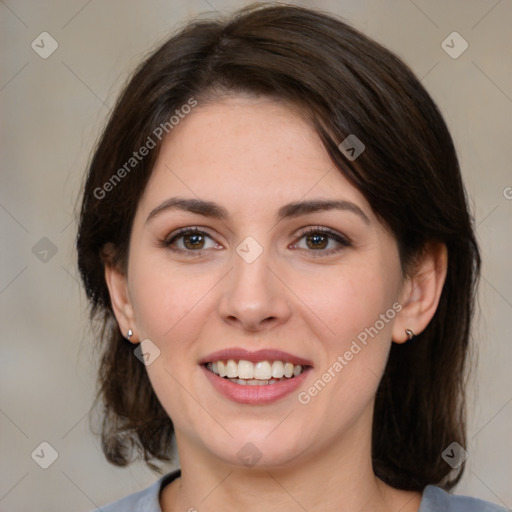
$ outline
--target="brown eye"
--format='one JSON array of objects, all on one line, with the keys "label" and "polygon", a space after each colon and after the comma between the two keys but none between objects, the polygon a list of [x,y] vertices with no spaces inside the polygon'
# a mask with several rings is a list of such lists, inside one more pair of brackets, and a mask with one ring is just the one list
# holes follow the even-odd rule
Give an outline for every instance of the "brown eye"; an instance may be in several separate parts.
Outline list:
[{"label": "brown eye", "polygon": [[168,236],[165,241],[163,241],[161,245],[176,252],[195,252],[199,253],[203,250],[215,248],[219,248],[218,244],[214,241],[210,235],[203,231],[195,228],[184,228]]},{"label": "brown eye", "polygon": [[303,250],[310,253],[318,253],[314,256],[326,256],[340,251],[344,248],[348,247],[352,244],[344,236],[328,229],[319,227],[320,228],[310,228],[301,234],[299,240],[292,245],[293,248]]},{"label": "brown eye", "polygon": [[322,234],[314,234],[312,235],[308,235],[306,238],[306,242],[309,248],[312,249],[325,249],[329,243],[329,239],[326,235]]},{"label": "brown eye", "polygon": [[201,234],[190,234],[182,236],[184,245],[187,249],[192,249],[190,250],[198,249],[202,249],[204,246],[205,241],[204,239],[205,237]]}]

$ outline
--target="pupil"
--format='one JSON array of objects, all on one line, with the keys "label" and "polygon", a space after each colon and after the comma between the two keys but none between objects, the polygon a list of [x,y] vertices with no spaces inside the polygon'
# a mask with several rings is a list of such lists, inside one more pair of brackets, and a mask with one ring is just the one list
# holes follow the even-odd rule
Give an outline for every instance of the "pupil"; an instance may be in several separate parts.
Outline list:
[{"label": "pupil", "polygon": [[186,235],[184,238],[184,242],[188,249],[189,248],[201,248],[202,246],[203,240],[203,236],[199,234],[193,234],[191,235]]},{"label": "pupil", "polygon": [[324,235],[318,234],[314,234],[316,235],[311,235],[307,237],[308,244],[309,246],[309,242],[312,242],[312,246],[315,248],[325,248],[327,239]]}]

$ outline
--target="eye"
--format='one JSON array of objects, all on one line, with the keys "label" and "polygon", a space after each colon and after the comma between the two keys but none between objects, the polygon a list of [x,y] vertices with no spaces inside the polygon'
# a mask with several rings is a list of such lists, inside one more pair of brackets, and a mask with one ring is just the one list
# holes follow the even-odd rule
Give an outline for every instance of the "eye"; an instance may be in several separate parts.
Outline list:
[{"label": "eye", "polygon": [[197,228],[193,227],[194,228],[182,228],[179,230],[170,234],[162,243],[165,247],[177,252],[188,252],[186,253],[199,252],[208,249],[220,248],[219,244],[217,244],[209,234]]},{"label": "eye", "polygon": [[342,249],[351,245],[349,241],[345,237],[338,233],[323,227],[312,227],[301,233],[299,240],[300,241],[293,244],[291,248],[296,248],[310,252],[318,252],[320,256],[331,254],[341,251]]}]

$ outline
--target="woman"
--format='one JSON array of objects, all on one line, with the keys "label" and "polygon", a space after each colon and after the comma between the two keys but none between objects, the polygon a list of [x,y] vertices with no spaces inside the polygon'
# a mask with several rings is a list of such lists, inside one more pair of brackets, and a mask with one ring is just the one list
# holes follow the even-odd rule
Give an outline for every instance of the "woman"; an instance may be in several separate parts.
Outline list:
[{"label": "woman", "polygon": [[181,469],[160,478],[152,487],[101,509],[107,511],[245,510],[371,511],[505,510],[486,502],[448,494],[463,474],[465,456],[464,382],[470,327],[480,260],[453,142],[434,103],[408,68],[394,55],[341,21],[294,5],[245,8],[226,21],[192,22],[143,62],[121,95],[92,159],[83,197],[77,246],[80,270],[94,315],[103,320],[99,398],[104,402],[103,447],[107,460],[122,467],[131,462],[134,447],[150,467],[170,459],[175,436]]}]

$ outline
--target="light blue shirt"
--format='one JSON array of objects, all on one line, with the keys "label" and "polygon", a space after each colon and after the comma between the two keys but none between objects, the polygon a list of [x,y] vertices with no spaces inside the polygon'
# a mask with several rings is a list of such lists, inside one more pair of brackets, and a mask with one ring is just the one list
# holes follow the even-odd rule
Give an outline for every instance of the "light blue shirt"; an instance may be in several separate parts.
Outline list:
[{"label": "light blue shirt", "polygon": [[[453,495],[446,492],[440,488],[435,486],[429,485],[424,490],[420,507],[418,512],[506,512],[511,510],[486,501],[470,497]],[[159,480],[149,487],[96,510],[93,512],[162,512],[159,502],[159,497],[161,489],[175,479],[180,476],[180,470],[162,476]]]}]

